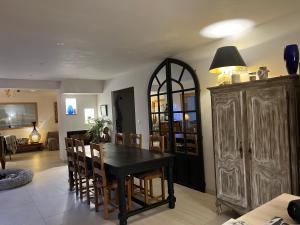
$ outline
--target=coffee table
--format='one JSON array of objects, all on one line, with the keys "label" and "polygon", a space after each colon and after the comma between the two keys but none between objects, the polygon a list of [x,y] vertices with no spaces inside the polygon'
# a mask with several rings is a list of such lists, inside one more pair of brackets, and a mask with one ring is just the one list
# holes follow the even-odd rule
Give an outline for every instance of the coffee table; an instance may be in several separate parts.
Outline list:
[{"label": "coffee table", "polygon": [[295,220],[294,222],[289,216],[287,211],[288,203],[293,200],[300,199],[300,197],[284,193],[284,194],[281,195],[268,202],[261,206],[257,208],[238,218],[237,219],[237,220],[246,222],[247,225],[263,225],[267,222],[275,217],[279,217],[283,218],[284,222],[288,223],[289,224],[295,224]]}]

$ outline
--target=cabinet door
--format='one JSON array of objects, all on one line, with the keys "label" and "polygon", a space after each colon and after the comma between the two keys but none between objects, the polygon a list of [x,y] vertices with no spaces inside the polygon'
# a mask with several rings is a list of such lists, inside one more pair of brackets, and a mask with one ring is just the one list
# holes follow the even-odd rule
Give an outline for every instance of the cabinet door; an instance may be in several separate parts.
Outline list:
[{"label": "cabinet door", "polygon": [[217,198],[225,201],[240,207],[245,208],[248,206],[247,201],[246,180],[243,145],[242,112],[241,105],[242,93],[237,91],[237,92],[214,94],[212,96],[212,105],[214,137],[215,164],[216,174]]},{"label": "cabinet door", "polygon": [[278,86],[277,87],[263,88],[246,91],[247,104],[247,108],[249,144],[249,155],[251,162],[251,202],[253,209],[266,202],[283,193],[290,193],[290,169],[289,152],[288,130],[287,95],[284,87]]}]

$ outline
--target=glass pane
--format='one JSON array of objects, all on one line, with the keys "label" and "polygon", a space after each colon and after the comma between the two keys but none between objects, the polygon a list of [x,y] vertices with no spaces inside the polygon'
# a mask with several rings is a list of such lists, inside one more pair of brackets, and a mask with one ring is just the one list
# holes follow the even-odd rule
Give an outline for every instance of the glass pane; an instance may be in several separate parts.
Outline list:
[{"label": "glass pane", "polygon": [[179,93],[174,93],[172,94],[173,98],[173,111],[183,111],[182,102],[182,92],[177,92]]},{"label": "glass pane", "polygon": [[153,82],[151,88],[151,94],[157,94],[157,91],[159,87],[159,85],[156,78],[153,80]]},{"label": "glass pane", "polygon": [[159,107],[161,113],[167,112],[168,111],[167,96],[168,95],[159,95],[159,105],[160,109]]},{"label": "glass pane", "polygon": [[185,111],[192,111],[196,110],[196,103],[195,92],[193,91],[187,91],[189,92],[184,92],[184,105]]},{"label": "glass pane", "polygon": [[152,131],[159,131],[159,115],[157,114],[152,114],[151,118],[152,116]]},{"label": "glass pane", "polygon": [[182,72],[183,67],[177,64],[171,63],[171,75],[172,79],[176,79],[174,80],[179,81],[180,76]]},{"label": "glass pane", "polygon": [[190,133],[196,133],[197,131],[197,127],[196,112],[192,112],[188,113],[185,113],[185,130],[186,128],[185,132]]},{"label": "glass pane", "polygon": [[151,99],[151,111],[152,113],[157,112],[158,112],[158,96],[152,96]]},{"label": "glass pane", "polygon": [[187,153],[193,154],[197,154],[198,152],[198,148],[197,137],[196,133],[195,135],[188,135],[187,133],[185,141],[186,143],[186,147]]},{"label": "glass pane", "polygon": [[168,115],[165,113],[160,113],[160,121],[161,131],[162,135],[166,135],[168,131],[168,122],[169,124]]},{"label": "glass pane", "polygon": [[174,135],[175,148],[175,152],[179,152],[183,153],[185,152],[184,143],[184,135],[182,133],[178,133]]},{"label": "glass pane", "polygon": [[166,93],[167,91],[167,83],[166,82],[160,87],[159,92],[160,93]]},{"label": "glass pane", "polygon": [[165,66],[156,74],[158,75],[156,75],[161,85],[166,79],[166,67]]},{"label": "glass pane", "polygon": [[172,91],[178,91],[182,90],[182,88],[179,83],[178,83],[174,81],[172,81]]},{"label": "glass pane", "polygon": [[173,119],[174,117],[173,126],[173,131],[176,132],[183,132],[183,113],[173,113]]},{"label": "glass pane", "polygon": [[193,80],[192,76],[189,72],[188,70],[185,70],[182,77],[181,82],[184,88],[184,89],[195,88],[194,80]]}]

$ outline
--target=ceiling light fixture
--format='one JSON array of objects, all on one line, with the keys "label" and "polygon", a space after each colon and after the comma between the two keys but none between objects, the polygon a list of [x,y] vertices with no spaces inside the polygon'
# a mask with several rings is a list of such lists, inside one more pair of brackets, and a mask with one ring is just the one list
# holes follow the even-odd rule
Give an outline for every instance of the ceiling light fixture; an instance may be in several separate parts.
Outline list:
[{"label": "ceiling light fixture", "polygon": [[212,38],[223,38],[233,36],[239,34],[246,31],[250,29],[255,25],[254,21],[247,19],[229,19],[231,20],[226,20],[217,22],[207,26],[200,31],[200,34],[205,37]]}]

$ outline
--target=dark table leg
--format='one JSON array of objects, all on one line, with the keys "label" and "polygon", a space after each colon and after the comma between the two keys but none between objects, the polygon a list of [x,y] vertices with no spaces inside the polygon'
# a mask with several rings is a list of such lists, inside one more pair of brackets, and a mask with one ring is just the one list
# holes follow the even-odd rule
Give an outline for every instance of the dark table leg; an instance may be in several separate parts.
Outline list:
[{"label": "dark table leg", "polygon": [[174,162],[172,158],[169,163],[168,170],[168,194],[169,208],[173,209],[174,207],[175,209],[176,196],[175,198],[174,193],[173,176],[173,170]]},{"label": "dark table leg", "polygon": [[71,171],[69,171],[69,190],[72,191],[74,187],[74,179],[73,172]]},{"label": "dark table leg", "polygon": [[119,201],[119,214],[118,216],[120,223],[118,224],[123,225],[127,225],[127,210],[126,205],[125,188],[125,177],[118,177],[118,183]]}]

